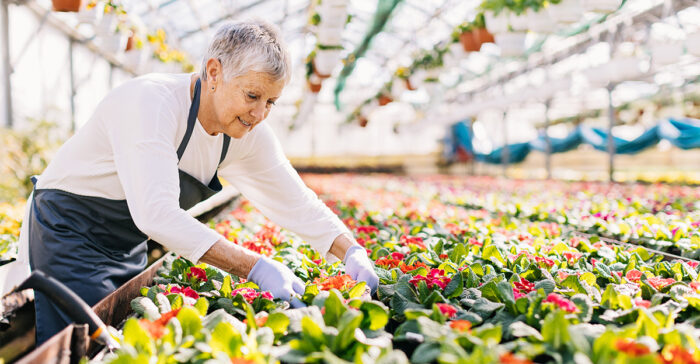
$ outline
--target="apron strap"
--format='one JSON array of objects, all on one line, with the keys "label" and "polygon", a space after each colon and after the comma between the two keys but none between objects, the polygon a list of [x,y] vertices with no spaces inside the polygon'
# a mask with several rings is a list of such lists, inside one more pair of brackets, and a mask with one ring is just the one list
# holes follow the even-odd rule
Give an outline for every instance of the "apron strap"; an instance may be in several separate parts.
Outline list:
[{"label": "apron strap", "polygon": [[192,104],[190,108],[188,118],[188,122],[186,132],[179,146],[177,151],[178,161],[181,159],[192,134],[198,114],[201,83],[200,85],[200,79],[197,79],[195,86],[193,99]]},{"label": "apron strap", "polygon": [[224,134],[224,139],[223,144],[219,165],[223,162],[227,154],[230,142],[230,136]]}]

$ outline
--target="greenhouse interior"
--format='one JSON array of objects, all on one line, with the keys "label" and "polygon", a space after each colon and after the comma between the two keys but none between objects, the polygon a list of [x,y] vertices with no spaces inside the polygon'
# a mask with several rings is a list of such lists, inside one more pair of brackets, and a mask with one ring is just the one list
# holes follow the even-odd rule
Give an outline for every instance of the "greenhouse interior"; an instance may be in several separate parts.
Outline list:
[{"label": "greenhouse interior", "polygon": [[693,0],[0,0],[0,333],[0,363],[253,363],[700,364],[700,2]]}]

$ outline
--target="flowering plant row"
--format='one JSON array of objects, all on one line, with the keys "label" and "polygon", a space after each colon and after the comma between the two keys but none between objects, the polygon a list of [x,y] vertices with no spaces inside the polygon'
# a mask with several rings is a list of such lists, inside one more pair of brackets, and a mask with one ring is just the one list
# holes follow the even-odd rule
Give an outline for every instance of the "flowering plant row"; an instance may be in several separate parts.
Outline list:
[{"label": "flowering plant row", "polygon": [[142,296],[131,302],[136,314],[118,335],[124,344],[120,351],[103,359],[109,362],[161,358],[165,361],[302,362],[390,362],[539,363],[579,362],[584,363],[700,363],[698,316],[700,309],[700,286],[697,261],[666,261],[641,247],[631,249],[564,233],[558,222],[533,221],[504,213],[499,217],[484,209],[468,209],[435,197],[434,189],[409,189],[410,182],[383,178],[384,184],[347,177],[305,176],[305,180],[344,221],[373,260],[381,283],[374,298],[368,295],[362,282],[356,283],[344,274],[341,263],[330,263],[292,234],[274,226],[245,201],[225,219],[211,225],[233,242],[282,261],[308,284],[302,299],[309,307],[289,310],[288,304],[260,291],[255,284],[204,265],[195,265],[181,258],[167,262],[153,286],[142,289]]}]

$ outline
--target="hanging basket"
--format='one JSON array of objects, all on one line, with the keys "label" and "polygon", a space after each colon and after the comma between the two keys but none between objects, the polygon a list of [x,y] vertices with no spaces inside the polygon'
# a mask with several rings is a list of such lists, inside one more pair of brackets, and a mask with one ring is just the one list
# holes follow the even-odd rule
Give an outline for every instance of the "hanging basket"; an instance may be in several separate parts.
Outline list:
[{"label": "hanging basket", "polygon": [[115,33],[105,36],[101,36],[100,39],[101,48],[107,52],[118,56],[123,53],[126,48],[127,38],[124,34],[120,33]]},{"label": "hanging basket", "polygon": [[511,29],[516,32],[524,32],[528,30],[528,19],[526,14],[518,14],[511,12],[509,16],[509,21]]},{"label": "hanging basket", "polygon": [[341,58],[341,54],[342,50],[318,50],[315,58],[314,59],[314,68],[318,74],[325,75],[331,75],[335,67],[339,62]]},{"label": "hanging basket", "polygon": [[387,95],[382,94],[377,98],[379,106],[384,106],[392,102],[393,102],[393,98]]},{"label": "hanging basket", "polygon": [[534,32],[542,34],[550,34],[556,32],[556,24],[549,15],[545,9],[541,9],[537,12],[531,9],[527,10],[527,29]]},{"label": "hanging basket", "polygon": [[80,9],[77,15],[78,23],[83,24],[91,24],[93,25],[98,23],[101,19],[104,11],[102,6],[98,6],[102,4],[94,6],[87,10],[85,3]]},{"label": "hanging basket", "polygon": [[461,33],[459,39],[464,51],[467,52],[472,52],[479,51],[480,47],[479,41],[474,35],[473,31]]},{"label": "hanging basket", "polygon": [[343,3],[340,6],[324,2],[318,7],[318,13],[321,19],[320,21],[320,25],[326,26],[334,28],[343,28],[347,20],[347,5]]},{"label": "hanging basket", "polygon": [[321,89],[322,85],[322,79],[317,76],[314,73],[307,78],[307,83],[311,92],[314,93],[319,93]]},{"label": "hanging basket", "polygon": [[341,27],[331,27],[324,24],[320,24],[317,30],[317,36],[319,44],[341,44],[342,40],[342,36],[343,28]]},{"label": "hanging basket", "polygon": [[676,40],[667,40],[665,41],[658,41],[650,42],[649,48],[651,55],[651,59],[654,65],[661,66],[676,63],[679,61],[683,53],[683,42]]},{"label": "hanging basket", "polygon": [[492,34],[508,33],[508,16],[507,12],[503,11],[497,15],[492,12],[488,11],[484,13],[486,29]]},{"label": "hanging basket", "polygon": [[137,73],[142,73],[144,70],[144,64],[146,63],[148,54],[146,50],[142,49],[132,49],[124,53],[124,65],[132,70]]},{"label": "hanging basket", "polygon": [[108,36],[114,33],[117,23],[117,16],[113,13],[108,13],[103,15],[101,19],[95,26],[95,34],[99,36]]},{"label": "hanging basket", "polygon": [[621,4],[622,4],[622,0],[583,0],[583,5],[585,10],[588,11],[607,13],[613,12],[620,8]]},{"label": "hanging basket", "polygon": [[688,34],[687,35],[685,45],[688,52],[689,53],[693,55],[698,56],[700,57],[700,31],[696,31],[696,32]]},{"label": "hanging basket", "polygon": [[59,12],[78,12],[81,8],[82,0],[52,0],[53,10]]},{"label": "hanging basket", "polygon": [[501,56],[508,57],[513,57],[522,55],[526,50],[525,43],[526,33],[520,32],[508,32],[510,33],[495,34],[495,42],[497,46],[501,49]]},{"label": "hanging basket", "polygon": [[495,41],[493,34],[489,32],[486,28],[478,28],[473,30],[474,37],[478,40],[479,44],[479,50],[481,50],[481,47],[486,43],[494,43]]},{"label": "hanging basket", "polygon": [[558,4],[554,4],[550,5],[547,9],[550,16],[553,20],[559,23],[570,24],[579,21],[582,17],[583,12],[583,8],[580,0],[563,0]]}]

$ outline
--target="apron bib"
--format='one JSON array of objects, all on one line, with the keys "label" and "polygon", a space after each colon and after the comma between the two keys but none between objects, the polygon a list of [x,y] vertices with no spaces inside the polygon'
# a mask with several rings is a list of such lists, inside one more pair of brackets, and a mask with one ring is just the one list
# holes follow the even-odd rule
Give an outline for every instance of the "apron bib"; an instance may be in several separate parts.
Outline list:
[{"label": "apron bib", "polygon": [[[56,189],[35,189],[29,217],[29,262],[32,270],[40,270],[65,284],[91,306],[145,269],[147,261],[147,236],[138,229],[131,216],[126,201],[79,195]],[[45,296],[39,292],[35,292],[35,303],[37,346],[70,324],[71,320]],[[179,206],[186,210],[223,189],[216,172],[209,184],[205,185],[184,171],[179,170],[180,197]],[[194,129],[198,112],[201,84],[197,79],[191,107],[189,111],[187,129],[177,151],[178,161],[182,157]],[[225,134],[219,165],[224,160],[231,138]]]}]

